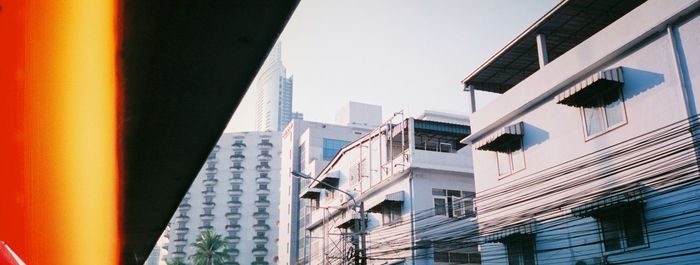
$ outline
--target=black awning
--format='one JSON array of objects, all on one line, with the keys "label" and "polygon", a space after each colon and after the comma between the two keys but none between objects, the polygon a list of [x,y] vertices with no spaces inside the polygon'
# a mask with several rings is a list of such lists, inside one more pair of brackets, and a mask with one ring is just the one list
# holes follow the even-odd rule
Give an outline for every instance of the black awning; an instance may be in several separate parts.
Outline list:
[{"label": "black awning", "polygon": [[523,123],[519,122],[505,127],[485,139],[474,144],[474,148],[478,150],[490,151],[503,152],[510,152],[519,149],[521,145],[521,140],[524,134]]},{"label": "black awning", "polygon": [[387,194],[384,199],[369,207],[367,211],[368,212],[381,212],[383,206],[386,205],[399,204],[399,205],[403,203],[404,199],[404,192],[402,191],[398,191],[398,192]]},{"label": "black awning", "polygon": [[515,237],[524,236],[530,236],[534,235],[535,231],[535,221],[528,221],[528,222],[512,226],[507,227],[492,233],[486,235],[481,239],[485,243],[501,243]]},{"label": "black awning", "polygon": [[319,191],[314,189],[308,188],[302,192],[300,197],[302,198],[309,199],[319,199],[320,197],[320,193]]},{"label": "black awning", "polygon": [[576,107],[588,107],[602,103],[598,100],[591,100],[598,98],[597,95],[608,94],[604,92],[612,92],[613,96],[611,97],[603,97],[603,101],[602,104],[609,104],[617,99],[618,91],[624,84],[623,71],[621,67],[602,71],[590,76],[573,86],[565,90],[556,97],[557,103],[560,104]]},{"label": "black awning", "polygon": [[[327,176],[324,178],[314,182],[311,187],[313,188],[324,189],[333,189],[337,187],[339,183],[339,178],[337,177]],[[332,187],[328,187],[329,184]]]},{"label": "black awning", "polygon": [[593,216],[600,212],[616,208],[622,206],[633,204],[638,204],[643,203],[643,192],[641,188],[628,191],[623,193],[617,194],[598,200],[592,202],[575,208],[571,209],[572,215],[579,217],[586,217]]}]

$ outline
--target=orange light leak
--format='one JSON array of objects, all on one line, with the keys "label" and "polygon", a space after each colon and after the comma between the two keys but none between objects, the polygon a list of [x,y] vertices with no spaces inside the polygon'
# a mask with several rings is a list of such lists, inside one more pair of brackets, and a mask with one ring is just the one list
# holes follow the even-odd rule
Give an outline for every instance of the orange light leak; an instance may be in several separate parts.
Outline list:
[{"label": "orange light leak", "polygon": [[99,264],[110,265],[119,263],[118,217],[117,117],[116,32],[117,0],[0,0],[0,92],[0,161],[2,181],[0,191],[0,240],[6,241],[27,264]]}]

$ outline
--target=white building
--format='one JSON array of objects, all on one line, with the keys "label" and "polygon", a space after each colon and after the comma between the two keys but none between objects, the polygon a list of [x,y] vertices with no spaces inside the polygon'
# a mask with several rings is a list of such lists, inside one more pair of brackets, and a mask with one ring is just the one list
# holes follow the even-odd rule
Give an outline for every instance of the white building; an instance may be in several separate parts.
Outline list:
[{"label": "white building", "polygon": [[[345,108],[346,116],[350,116],[349,112],[359,112],[364,115],[355,115],[342,121],[338,124],[330,124],[298,120],[293,120],[285,129],[282,134],[282,151],[283,157],[281,167],[280,201],[279,250],[280,264],[286,265],[297,264],[298,260],[304,258],[307,247],[304,243],[305,233],[299,233],[300,221],[302,225],[306,222],[305,216],[307,211],[306,203],[299,200],[299,180],[291,175],[292,170],[315,174],[321,170],[335,155],[341,148],[369,132],[368,125],[376,126],[380,124],[381,110],[380,106],[351,102]],[[348,111],[350,105],[354,106],[352,111]],[[298,257],[301,252],[303,257]]]},{"label": "white building", "polygon": [[156,243],[156,245],[151,252],[148,257],[144,264],[145,265],[167,265],[167,258],[168,254],[167,250],[169,241],[168,236],[169,238],[169,226],[168,226]]},{"label": "white building", "polygon": [[189,191],[177,210],[170,224],[168,251],[168,261],[178,257],[185,258],[194,253],[191,243],[195,242],[202,231],[211,230],[226,237],[232,244],[232,248],[227,250],[235,264],[274,264],[278,261],[277,252],[278,215],[280,170],[280,132],[275,132],[224,133],[194,181]]},{"label": "white building", "polygon": [[700,191],[698,168],[698,106],[700,98],[700,3],[695,0],[651,1],[563,1],[463,80],[467,92],[488,91],[502,94],[489,104],[478,109],[471,116],[472,134],[462,142],[473,144],[480,240],[484,264],[697,264],[700,257]]},{"label": "white building", "polygon": [[318,181],[302,180],[300,196],[307,206],[308,212],[301,226],[306,234],[305,245],[309,246],[300,260],[300,264],[347,264],[364,255],[356,252],[363,248],[362,240],[357,237],[360,230],[359,219],[361,210],[350,206],[362,204],[367,213],[365,245],[367,264],[480,264],[480,257],[475,241],[471,241],[470,236],[475,231],[474,212],[472,201],[474,194],[474,180],[471,166],[463,162],[471,160],[471,150],[458,141],[469,134],[469,126],[429,120],[405,119],[400,115],[377,127],[373,131],[343,148],[319,173],[301,170],[309,176],[317,177]]},{"label": "white building", "polygon": [[287,77],[286,73],[286,69],[282,63],[281,52],[281,43],[277,42],[274,46],[261,68],[256,79],[256,84],[255,88],[257,100],[256,103],[256,129],[259,131],[281,131],[294,117],[299,118],[303,117],[300,112],[293,114],[292,109],[293,83],[293,76]]}]

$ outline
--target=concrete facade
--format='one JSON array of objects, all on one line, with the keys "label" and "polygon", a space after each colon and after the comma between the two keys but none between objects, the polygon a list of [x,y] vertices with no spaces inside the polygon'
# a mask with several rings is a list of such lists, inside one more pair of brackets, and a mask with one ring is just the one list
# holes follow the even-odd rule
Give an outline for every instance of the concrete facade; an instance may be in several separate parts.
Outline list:
[{"label": "concrete facade", "polygon": [[[523,165],[508,174],[499,174],[499,156],[504,152],[474,149],[474,161],[479,214],[480,241],[484,264],[696,264],[700,254],[688,250],[700,248],[699,232],[700,188],[698,184],[696,131],[700,73],[700,20],[697,1],[681,0],[677,1],[647,1],[556,59],[548,63],[471,116],[473,134],[462,142],[477,145],[497,139],[503,127],[522,124],[519,150]],[[590,119],[586,107],[572,107],[558,102],[558,96],[597,73],[620,68],[625,79],[620,91],[621,121],[597,134],[588,134]],[[609,228],[609,217],[619,213],[639,211],[642,218],[622,219],[614,224],[624,228]],[[511,249],[514,238],[528,238],[529,244],[520,254]],[[632,241],[636,226],[640,226],[641,236]]]},{"label": "concrete facade", "polygon": [[232,264],[276,264],[278,260],[277,250],[279,207],[280,162],[281,139],[279,132],[245,132],[241,133],[224,133],[197,176],[185,198],[180,205],[169,225],[168,261],[174,258],[186,258],[193,253],[192,243],[196,241],[202,231],[210,230],[225,237],[233,245],[227,251],[232,259]]},{"label": "concrete facade", "polygon": [[[475,242],[469,241],[466,232],[475,230],[474,213],[471,202],[475,192],[471,166],[465,165],[463,161],[471,159],[471,150],[459,146],[458,140],[467,135],[469,130],[466,126],[430,121],[423,121],[396,117],[346,147],[317,175],[309,175],[349,193],[352,197],[334,189],[326,188],[313,181],[302,180],[300,196],[310,208],[310,215],[301,231],[306,231],[307,257],[300,259],[300,264],[345,264],[354,260],[354,250],[361,247],[359,240],[354,241],[360,230],[354,220],[360,217],[357,208],[351,209],[354,203],[363,204],[367,214],[366,254],[368,264],[454,264],[459,261],[465,264],[479,264],[480,258]],[[458,245],[446,239],[462,237]],[[455,135],[444,133],[460,131]]]}]

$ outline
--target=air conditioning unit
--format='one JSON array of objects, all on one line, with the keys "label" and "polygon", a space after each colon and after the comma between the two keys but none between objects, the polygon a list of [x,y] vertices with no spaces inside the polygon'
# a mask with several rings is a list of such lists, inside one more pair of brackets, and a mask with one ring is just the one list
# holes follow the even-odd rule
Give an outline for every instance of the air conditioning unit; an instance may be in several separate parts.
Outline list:
[{"label": "air conditioning unit", "polygon": [[605,262],[605,258],[601,257],[594,257],[596,258],[592,258],[580,259],[575,262],[574,265],[603,265],[608,264]]}]

